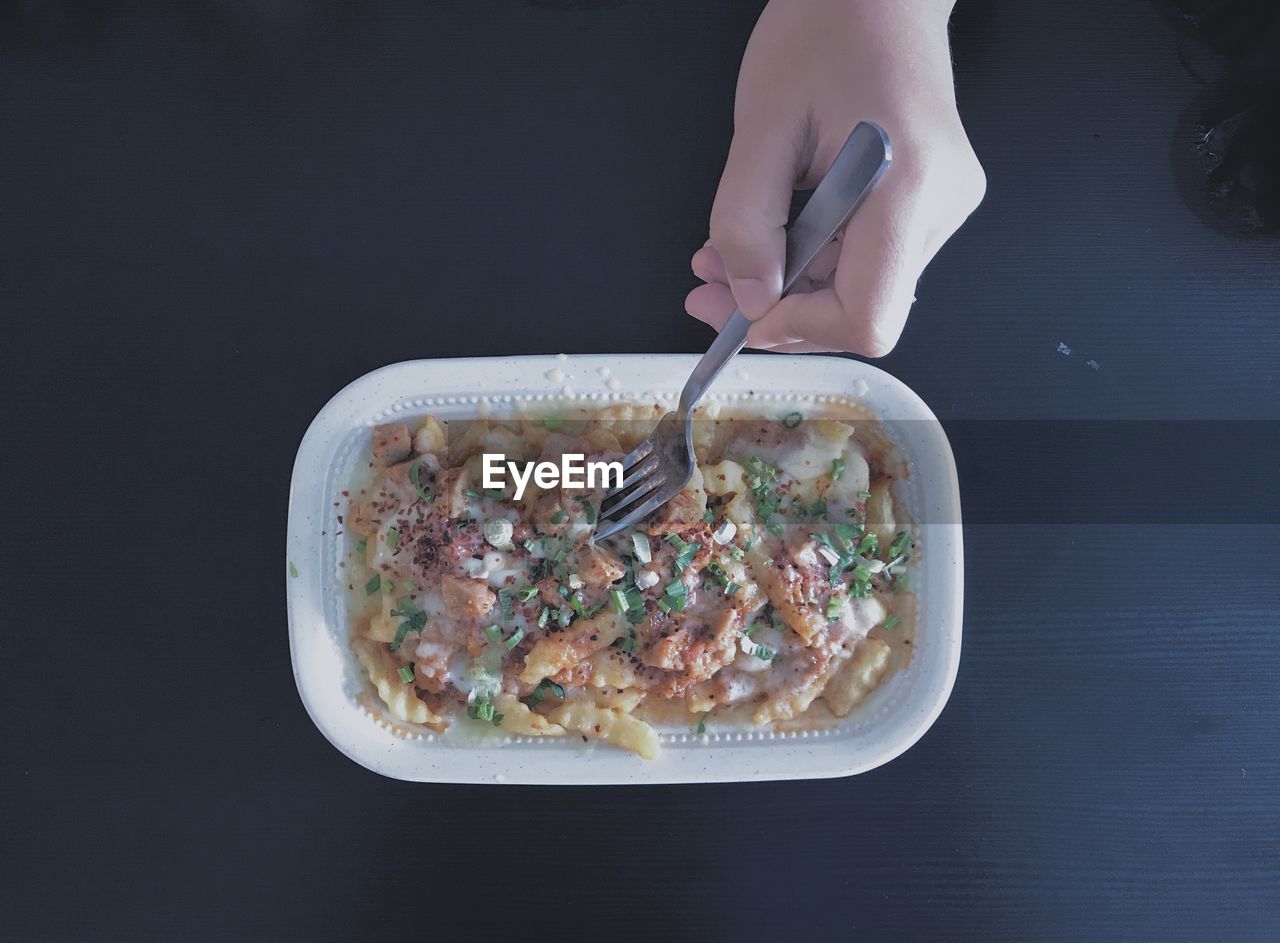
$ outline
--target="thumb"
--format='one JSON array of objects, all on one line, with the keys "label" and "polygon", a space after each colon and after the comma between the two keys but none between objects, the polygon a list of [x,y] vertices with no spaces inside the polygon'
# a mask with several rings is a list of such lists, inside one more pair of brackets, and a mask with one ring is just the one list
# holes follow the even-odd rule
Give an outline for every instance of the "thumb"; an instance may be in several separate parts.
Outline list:
[{"label": "thumb", "polygon": [[744,314],[754,320],[761,318],[780,300],[785,250],[785,228],[798,167],[795,137],[776,127],[756,130],[739,126],[734,135],[710,216],[710,240],[721,258],[734,299]]}]

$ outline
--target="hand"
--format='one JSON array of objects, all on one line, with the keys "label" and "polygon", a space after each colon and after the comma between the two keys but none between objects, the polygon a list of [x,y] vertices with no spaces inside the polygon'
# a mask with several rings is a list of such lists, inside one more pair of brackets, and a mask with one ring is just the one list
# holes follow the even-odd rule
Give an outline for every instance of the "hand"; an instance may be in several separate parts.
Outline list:
[{"label": "hand", "polygon": [[[969,143],[956,110],[946,26],[954,0],[771,0],[759,19],[745,52],[737,87],[734,136],[710,217],[710,241],[692,257],[693,272],[706,283],[687,295],[687,312],[719,329],[738,306],[754,322],[748,337],[749,346],[795,352],[850,351],[877,358],[889,352],[902,332],[922,269],[980,202],[985,192],[985,175]],[[793,189],[813,189],[829,167],[852,129],[862,119],[884,126],[892,142],[893,162],[838,239],[819,254],[794,293],[779,302],[785,249],[785,230]]]}]

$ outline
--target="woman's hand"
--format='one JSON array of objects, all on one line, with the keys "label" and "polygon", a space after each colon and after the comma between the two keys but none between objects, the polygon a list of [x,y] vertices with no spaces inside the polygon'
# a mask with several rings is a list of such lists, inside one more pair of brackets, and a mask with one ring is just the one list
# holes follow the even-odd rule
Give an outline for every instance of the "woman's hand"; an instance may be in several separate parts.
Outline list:
[{"label": "woman's hand", "polygon": [[[799,352],[843,350],[876,357],[889,353],[902,332],[922,269],[980,202],[985,192],[985,175],[969,143],[956,110],[946,25],[955,0],[771,0],[759,19],[745,52],[737,87],[734,137],[712,210],[709,242],[692,257],[693,272],[705,282],[686,298],[687,312],[719,329],[737,306],[754,321],[748,340],[749,346]],[[884,126],[892,143],[894,161],[848,225],[842,237],[819,254],[794,294],[779,302],[784,258],[784,235],[793,189],[813,189],[828,169],[852,129],[862,119]]]}]

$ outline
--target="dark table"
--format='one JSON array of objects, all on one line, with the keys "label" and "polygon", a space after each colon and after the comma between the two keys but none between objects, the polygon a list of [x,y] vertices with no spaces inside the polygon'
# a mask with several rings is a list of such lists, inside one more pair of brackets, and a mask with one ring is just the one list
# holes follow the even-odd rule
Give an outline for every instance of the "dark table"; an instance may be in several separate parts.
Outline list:
[{"label": "dark table", "polygon": [[[991,180],[986,203],[928,271],[905,337],[883,366],[915,388],[946,423],[958,456],[967,521],[965,649],[955,693],[937,725],[908,754],[869,774],[835,781],[610,789],[431,786],[385,781],[340,756],[311,725],[293,688],[285,628],[282,552],[290,462],[304,428],[330,394],[369,369],[404,358],[539,352],[702,351],[710,334],[680,312],[728,139],[735,69],[759,5],[719,0],[587,3],[227,1],[0,3],[0,269],[6,539],[0,541],[4,645],[0,940],[256,940],[609,939],[1274,939],[1280,920],[1279,525],[1271,488],[1280,411],[1280,244],[1210,226],[1186,171],[1197,83],[1181,65],[1171,21],[1147,4],[962,2],[954,30],[962,114]],[[1151,501],[1126,454],[1087,447],[1123,419],[1165,444]],[[992,453],[1007,427],[1024,446],[1078,440],[1058,467]],[[1119,514],[1112,485],[1139,509]]]}]

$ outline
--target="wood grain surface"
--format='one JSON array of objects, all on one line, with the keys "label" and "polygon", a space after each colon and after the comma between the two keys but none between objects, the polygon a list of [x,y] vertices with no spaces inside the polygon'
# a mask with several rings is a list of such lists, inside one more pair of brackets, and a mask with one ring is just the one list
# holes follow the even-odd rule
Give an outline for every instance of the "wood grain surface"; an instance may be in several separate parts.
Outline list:
[{"label": "wood grain surface", "polygon": [[[925,275],[905,337],[882,365],[916,389],[954,432],[967,520],[965,648],[955,694],[936,726],[898,761],[856,778],[818,782],[609,789],[422,786],[384,781],[340,756],[311,725],[293,688],[285,628],[282,551],[290,465],[304,427],[333,391],[372,368],[406,358],[539,352],[701,351],[710,334],[681,309],[729,137],[736,67],[759,4],[715,0],[591,3],[194,0],[167,4],[0,3],[0,370],[6,538],[0,541],[4,737],[0,777],[0,938],[7,941],[556,939],[1273,940],[1280,925],[1280,525],[1271,486],[1280,420],[1280,241],[1244,237],[1208,223],[1192,167],[1197,83],[1180,64],[1173,23],[1151,3],[961,1],[953,32],[961,112],[991,182],[986,202]],[[992,420],[1027,420],[1018,442],[1056,441],[1068,421],[1164,420],[1176,447],[1139,454],[1065,449],[1053,467],[991,453]],[[1151,467],[1164,496],[1128,516],[1087,500],[1116,480],[1140,499],[1132,468]],[[1253,420],[1246,436],[1212,430],[1227,420]]]}]

